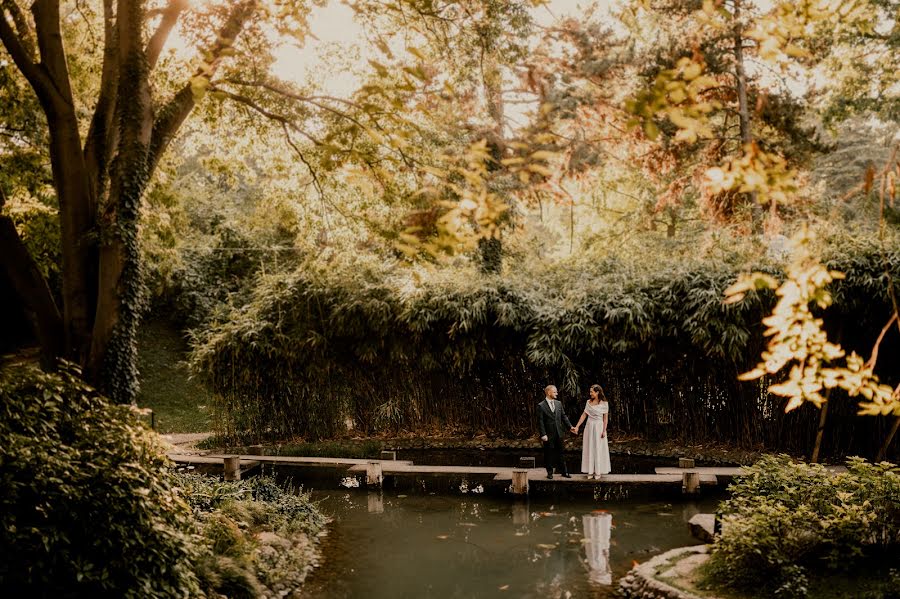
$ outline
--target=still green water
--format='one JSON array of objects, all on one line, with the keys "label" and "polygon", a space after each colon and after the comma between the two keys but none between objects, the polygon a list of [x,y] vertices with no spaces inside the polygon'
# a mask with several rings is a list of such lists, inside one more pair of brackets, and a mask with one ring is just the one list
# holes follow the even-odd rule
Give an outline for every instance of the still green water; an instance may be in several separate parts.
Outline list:
[{"label": "still green water", "polygon": [[334,518],[328,537],[323,542],[324,563],[307,581],[303,592],[306,599],[343,598],[400,599],[498,597],[523,598],[612,597],[619,578],[627,573],[634,561],[642,562],[671,548],[699,543],[688,532],[687,522],[695,513],[715,511],[716,500],[687,501],[674,503],[640,501],[597,502],[586,499],[542,500],[515,503],[511,499],[473,494],[454,496],[385,494],[359,491],[313,492],[323,510]]}]

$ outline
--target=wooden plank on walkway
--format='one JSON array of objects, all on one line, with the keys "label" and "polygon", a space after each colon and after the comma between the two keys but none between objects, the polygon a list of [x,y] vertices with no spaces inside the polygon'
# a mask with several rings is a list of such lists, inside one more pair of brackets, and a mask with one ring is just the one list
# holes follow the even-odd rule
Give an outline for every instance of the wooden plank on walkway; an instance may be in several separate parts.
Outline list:
[{"label": "wooden plank on walkway", "polygon": [[[657,474],[608,474],[597,480],[588,479],[585,474],[575,474],[569,479],[556,474],[551,481],[564,484],[582,483],[673,484],[682,484],[684,473],[693,472],[699,474],[701,484],[718,484],[717,476],[735,476],[741,472],[740,468],[709,467],[688,469],[672,468],[656,468]],[[514,468],[494,466],[434,465],[416,465],[409,461],[381,460],[382,474],[457,475],[481,475],[492,476],[497,481],[512,481]],[[244,469],[263,463],[290,465],[346,467],[352,472],[366,472],[368,463],[376,460],[360,458],[339,458],[317,457],[240,455],[240,463]],[[168,457],[177,463],[201,465],[222,465],[225,456],[215,454],[197,455],[170,453]],[[549,481],[543,468],[528,469],[527,477],[529,481]]]},{"label": "wooden plank on walkway", "polygon": [[[501,472],[505,473],[508,479],[511,480],[513,468],[453,465],[440,466],[434,465],[415,465],[410,462],[384,461],[382,464],[383,474],[446,474],[495,475]],[[365,465],[355,465],[348,470],[351,472],[364,472],[366,469]]]},{"label": "wooden plank on walkway", "polygon": [[[655,473],[664,475],[690,473],[698,473],[702,475],[706,474],[722,476],[738,476],[746,474],[746,469],[742,467],[697,467],[689,468],[667,467],[655,467]],[[847,472],[847,468],[843,466],[838,465],[834,466],[826,466],[826,470],[833,474],[843,473]]]},{"label": "wooden plank on walkway", "polygon": [[[573,474],[571,478],[564,478],[559,475],[554,475],[553,479],[547,479],[545,470],[536,468],[529,472],[529,479],[537,482],[562,483],[566,484],[577,483],[620,483],[655,484],[682,483],[682,475],[644,474],[610,474],[604,475],[598,480],[588,479],[586,474]],[[706,474],[701,474],[700,479],[701,484],[718,484],[717,476]],[[494,480],[499,481],[511,480],[511,473],[499,472]]]},{"label": "wooden plank on walkway", "polygon": [[698,473],[702,475],[727,476],[738,476],[745,473],[744,469],[740,467],[697,467],[689,468],[667,467],[655,467],[656,474],[666,475],[690,473]]},{"label": "wooden plank on walkway", "polygon": [[[202,465],[212,465],[223,466],[225,456],[207,456],[169,453],[168,456],[171,460],[179,464]],[[258,456],[239,456],[241,465],[248,468],[259,465]]]},{"label": "wooden plank on walkway", "polygon": [[[240,455],[241,462],[250,461],[262,463],[304,465],[337,466],[347,466],[364,465],[373,460],[362,458],[340,458],[318,457],[283,456]],[[215,463],[220,464],[226,455],[210,454],[201,456],[185,454],[169,453],[169,458],[178,463],[208,464]],[[396,461],[392,464],[413,464],[409,461]]]}]

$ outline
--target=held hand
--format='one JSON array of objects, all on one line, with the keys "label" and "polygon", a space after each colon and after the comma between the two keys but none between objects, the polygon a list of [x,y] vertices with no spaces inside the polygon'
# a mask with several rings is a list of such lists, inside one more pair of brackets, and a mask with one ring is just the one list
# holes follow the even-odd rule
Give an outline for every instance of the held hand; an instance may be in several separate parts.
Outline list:
[{"label": "held hand", "polygon": [[548,437],[547,435],[543,435],[541,438],[542,441],[544,442],[548,441]]},{"label": "held hand", "polygon": [[573,426],[570,429],[570,430],[572,433],[577,435],[578,434],[578,430],[577,427]]}]

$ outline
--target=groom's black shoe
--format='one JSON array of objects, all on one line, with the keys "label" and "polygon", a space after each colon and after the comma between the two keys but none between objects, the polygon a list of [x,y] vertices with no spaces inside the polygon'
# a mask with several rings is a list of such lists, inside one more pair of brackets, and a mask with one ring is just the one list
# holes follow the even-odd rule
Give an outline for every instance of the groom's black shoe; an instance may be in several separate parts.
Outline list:
[{"label": "groom's black shoe", "polygon": [[572,478],[570,474],[568,473],[563,473],[562,476],[564,478]]},{"label": "groom's black shoe", "polygon": [[547,479],[551,479],[552,481],[553,477],[553,473],[548,473],[547,475]]}]

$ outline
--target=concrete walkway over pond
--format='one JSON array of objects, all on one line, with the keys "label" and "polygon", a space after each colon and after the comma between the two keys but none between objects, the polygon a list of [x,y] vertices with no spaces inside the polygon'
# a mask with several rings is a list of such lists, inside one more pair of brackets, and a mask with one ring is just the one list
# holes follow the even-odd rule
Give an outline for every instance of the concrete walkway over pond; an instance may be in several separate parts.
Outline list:
[{"label": "concrete walkway over pond", "polygon": [[385,476],[437,476],[448,475],[482,477],[501,483],[509,480],[513,494],[527,494],[529,486],[533,483],[540,484],[541,488],[575,485],[643,485],[652,484],[670,486],[681,486],[684,493],[697,493],[701,485],[715,485],[727,483],[730,479],[743,473],[743,469],[739,467],[657,467],[654,474],[608,474],[595,481],[582,474],[574,474],[568,479],[556,474],[551,481],[546,479],[546,469],[535,467],[471,466],[459,465],[422,465],[407,461],[391,459],[341,458],[309,456],[281,456],[218,454],[194,455],[172,451],[168,456],[178,464],[201,466],[220,466],[225,469],[227,477],[239,477],[241,472],[261,464],[269,464],[283,466],[315,466],[337,468],[345,468],[348,475],[364,474],[368,485],[380,486]]}]

